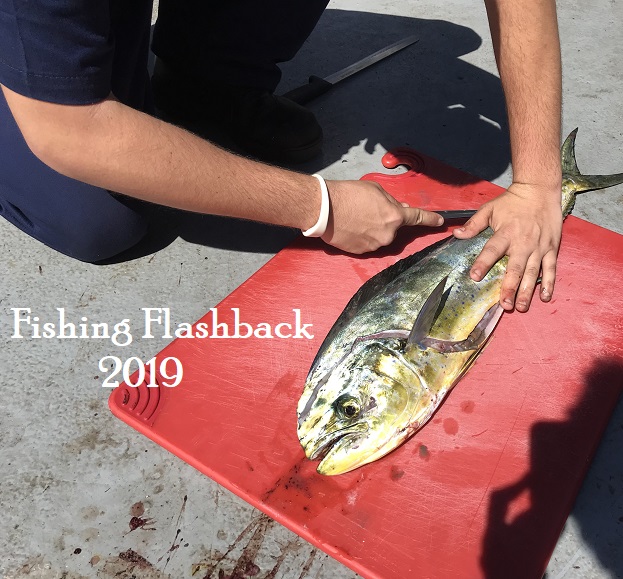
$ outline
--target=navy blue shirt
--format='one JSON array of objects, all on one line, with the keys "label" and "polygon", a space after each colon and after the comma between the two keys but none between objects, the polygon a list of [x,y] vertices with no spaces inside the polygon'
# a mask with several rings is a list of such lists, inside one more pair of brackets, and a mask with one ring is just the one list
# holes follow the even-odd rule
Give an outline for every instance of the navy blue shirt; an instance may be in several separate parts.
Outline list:
[{"label": "navy blue shirt", "polygon": [[63,104],[91,104],[105,99],[111,92],[122,102],[137,109],[152,110],[147,69],[147,60],[152,7],[152,0],[0,0],[0,83],[19,94],[39,100]]}]

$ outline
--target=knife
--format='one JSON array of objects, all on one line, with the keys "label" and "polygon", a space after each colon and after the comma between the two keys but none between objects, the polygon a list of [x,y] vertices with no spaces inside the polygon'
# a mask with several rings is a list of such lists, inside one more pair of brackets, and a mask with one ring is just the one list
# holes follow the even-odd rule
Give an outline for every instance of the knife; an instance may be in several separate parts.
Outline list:
[{"label": "knife", "polygon": [[283,96],[299,104],[304,104],[329,91],[334,85],[348,77],[397,52],[419,41],[417,37],[413,36],[409,36],[382,49],[366,57],[351,65],[324,78],[313,75],[309,77],[309,82],[292,90],[287,92]]},{"label": "knife", "polygon": [[455,219],[468,219],[475,214],[478,210],[436,210],[432,209],[432,211],[442,216],[444,220]]}]

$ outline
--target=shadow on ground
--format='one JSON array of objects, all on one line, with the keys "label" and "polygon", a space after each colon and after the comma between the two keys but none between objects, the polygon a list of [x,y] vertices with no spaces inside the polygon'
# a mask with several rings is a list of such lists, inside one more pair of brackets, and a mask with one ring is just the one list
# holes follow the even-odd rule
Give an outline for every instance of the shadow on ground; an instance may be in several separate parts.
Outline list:
[{"label": "shadow on ground", "polygon": [[[539,578],[542,574],[575,498],[576,493],[582,482],[587,462],[600,440],[601,431],[610,417],[610,412],[623,390],[623,362],[619,359],[597,358],[591,370],[585,377],[585,386],[582,395],[568,412],[566,421],[538,422],[531,428],[530,451],[530,471],[512,485],[494,490],[488,508],[488,522],[482,549],[481,563],[486,579]],[[603,566],[614,572],[614,576],[621,576],[621,554],[617,554],[618,516],[612,509],[616,497],[601,494],[598,499],[591,490],[591,509],[579,509],[577,514],[584,538],[590,544]],[[529,497],[530,509],[513,516],[513,503],[523,495]]]},{"label": "shadow on ground", "polygon": [[[579,527],[584,541],[589,545],[603,567],[612,573],[612,577],[623,577],[623,516],[623,506],[620,499],[623,486],[623,465],[621,459],[623,455],[623,398],[618,404],[610,421],[591,468],[596,474],[586,481],[578,501],[574,507],[573,516]],[[623,383],[623,370],[618,377],[620,383]]]},{"label": "shadow on ground", "polygon": [[[447,22],[343,10],[326,10],[315,30],[294,60],[283,65],[284,76],[277,92],[283,93],[305,82],[311,73],[325,77],[406,36],[417,35],[419,42],[341,83],[309,105],[323,127],[325,138],[322,156],[307,164],[291,167],[300,171],[315,172],[339,161],[353,148],[365,143],[365,150],[371,153],[378,146],[387,150],[401,146],[409,146],[487,180],[493,180],[506,170],[510,158],[503,95],[498,77],[459,59],[480,47],[481,39],[473,30]],[[162,249],[179,236],[192,243],[240,251],[274,253],[294,238],[295,231],[232,219],[197,215],[166,209],[155,209],[153,227],[146,239],[138,246],[112,261],[116,262],[136,258]],[[224,136],[215,133],[212,138],[227,148],[235,148]]]},{"label": "shadow on ground", "polygon": [[280,87],[283,93],[306,81],[310,73],[322,77],[337,71],[382,48],[413,34],[419,39],[417,43],[336,85],[330,92],[311,104],[326,132],[323,158],[309,164],[309,170],[316,170],[336,162],[352,147],[365,141],[365,150],[371,154],[378,145],[387,150],[402,146],[408,146],[487,180],[494,180],[506,170],[510,157],[504,100],[499,78],[459,58],[478,49],[483,41],[472,29],[448,22],[350,11],[327,10],[307,42],[294,60],[283,65],[284,78]]}]

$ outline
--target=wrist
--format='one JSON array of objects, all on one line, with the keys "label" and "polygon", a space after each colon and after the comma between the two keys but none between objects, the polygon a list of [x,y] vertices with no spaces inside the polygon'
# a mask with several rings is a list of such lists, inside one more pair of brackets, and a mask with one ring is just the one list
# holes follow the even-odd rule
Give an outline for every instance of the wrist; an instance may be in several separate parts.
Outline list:
[{"label": "wrist", "polygon": [[522,149],[517,151],[513,151],[512,168],[513,176],[513,182],[525,186],[548,190],[556,189],[560,191],[562,184],[562,173],[560,152],[557,144],[552,145],[544,145],[535,150],[529,151]]},{"label": "wrist", "polygon": [[513,184],[525,188],[529,188],[543,192],[549,191],[553,194],[560,194],[562,186],[562,174],[560,160],[558,162],[545,168],[544,167],[525,169],[513,172]]},{"label": "wrist", "polygon": [[561,182],[552,181],[550,182],[522,182],[514,180],[508,188],[508,191],[522,198],[537,201],[542,201],[548,204],[561,205],[562,189]]}]

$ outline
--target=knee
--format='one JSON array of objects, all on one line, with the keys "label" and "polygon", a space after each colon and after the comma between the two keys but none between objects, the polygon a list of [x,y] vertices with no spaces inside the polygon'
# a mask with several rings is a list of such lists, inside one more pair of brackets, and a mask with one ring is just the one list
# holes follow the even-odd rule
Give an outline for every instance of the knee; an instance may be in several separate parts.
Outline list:
[{"label": "knee", "polygon": [[34,212],[25,211],[4,199],[0,199],[0,214],[25,233],[51,248],[63,254],[83,262],[92,263],[111,258],[136,245],[147,234],[148,220],[143,215],[124,207],[115,211],[103,211],[99,214],[84,212],[75,213],[70,217],[67,212],[63,216],[57,214],[54,219],[49,219],[49,215],[45,217]]},{"label": "knee", "polygon": [[78,228],[73,228],[66,233],[62,244],[57,245],[55,249],[75,259],[88,263],[94,263],[114,257],[129,249],[139,243],[147,233],[148,225],[147,219],[135,213],[135,215],[127,217],[124,221],[115,223],[114,225],[98,223]]}]

